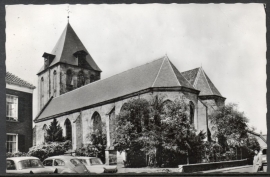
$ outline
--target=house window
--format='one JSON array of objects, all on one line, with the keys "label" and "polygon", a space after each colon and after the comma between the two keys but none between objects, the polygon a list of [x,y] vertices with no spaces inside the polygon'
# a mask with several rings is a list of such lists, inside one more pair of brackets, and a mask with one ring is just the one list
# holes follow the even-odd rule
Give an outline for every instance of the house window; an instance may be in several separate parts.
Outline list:
[{"label": "house window", "polygon": [[6,146],[6,150],[7,152],[11,152],[12,153],[17,152],[18,146],[18,142],[17,144],[18,140],[18,135],[16,134],[7,134]]},{"label": "house window", "polygon": [[57,78],[56,75],[57,77],[56,73],[57,74],[55,70],[53,73],[53,95],[55,98],[56,94],[56,81],[57,83],[56,78]]},{"label": "house window", "polygon": [[6,95],[6,119],[10,121],[18,121],[18,97],[16,96],[10,95]]}]

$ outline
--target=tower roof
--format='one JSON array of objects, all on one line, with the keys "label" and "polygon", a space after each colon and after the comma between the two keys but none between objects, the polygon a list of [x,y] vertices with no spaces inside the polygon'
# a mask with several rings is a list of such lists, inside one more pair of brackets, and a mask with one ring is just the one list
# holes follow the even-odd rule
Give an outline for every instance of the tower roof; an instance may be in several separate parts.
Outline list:
[{"label": "tower roof", "polygon": [[202,68],[202,67],[198,68],[197,68],[183,72],[182,73],[185,78],[193,85],[193,87],[199,90],[200,90],[200,92],[199,96],[214,95],[222,97],[222,96],[218,90],[207,75]]},{"label": "tower roof", "polygon": [[34,121],[40,121],[40,120],[59,116],[66,112],[68,112],[91,106],[93,106],[110,102],[112,100],[119,99],[135,93],[138,95],[141,91],[144,91],[150,89],[161,88],[159,89],[170,88],[175,89],[175,88],[188,90],[192,91],[197,94],[199,93],[183,76],[170,61],[167,56],[165,56],[152,62],[142,65],[118,74],[105,79],[94,82],[84,86],[72,91],[66,93],[58,97],[53,98],[44,110],[39,115]]},{"label": "tower roof", "polygon": [[[74,65],[78,65],[78,61],[79,60],[74,57],[74,53],[82,52],[82,51],[87,54],[86,56],[86,60],[92,69],[97,71],[101,71],[101,70],[97,65],[83,44],[69,23],[68,23],[55,46],[50,54],[55,56],[55,57],[51,63],[50,66],[52,66],[60,62],[69,64]],[[42,72],[44,70],[44,66],[43,66],[38,73]]]}]

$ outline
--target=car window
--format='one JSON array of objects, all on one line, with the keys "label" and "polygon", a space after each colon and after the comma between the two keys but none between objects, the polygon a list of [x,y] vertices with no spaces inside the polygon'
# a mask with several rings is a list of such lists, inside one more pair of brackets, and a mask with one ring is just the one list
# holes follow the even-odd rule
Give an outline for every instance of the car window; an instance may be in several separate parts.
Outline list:
[{"label": "car window", "polygon": [[77,166],[83,164],[77,159],[71,159],[70,161],[73,165]]},{"label": "car window", "polygon": [[88,165],[86,159],[78,159],[81,163],[87,166]]},{"label": "car window", "polygon": [[15,164],[13,160],[7,160],[6,163],[6,170],[16,170]]},{"label": "car window", "polygon": [[53,160],[51,159],[49,160],[45,160],[43,163],[44,166],[53,166]]},{"label": "car window", "polygon": [[27,160],[23,160],[19,162],[18,163],[19,169],[35,168],[42,168],[43,166],[40,160],[36,159],[31,159]]},{"label": "car window", "polygon": [[263,149],[262,152],[262,154],[266,155],[267,153],[267,149]]},{"label": "car window", "polygon": [[65,166],[65,165],[64,161],[57,159],[55,159],[54,162],[54,166]]},{"label": "car window", "polygon": [[98,158],[94,158],[90,159],[91,166],[92,165],[102,165],[103,164],[101,160]]}]

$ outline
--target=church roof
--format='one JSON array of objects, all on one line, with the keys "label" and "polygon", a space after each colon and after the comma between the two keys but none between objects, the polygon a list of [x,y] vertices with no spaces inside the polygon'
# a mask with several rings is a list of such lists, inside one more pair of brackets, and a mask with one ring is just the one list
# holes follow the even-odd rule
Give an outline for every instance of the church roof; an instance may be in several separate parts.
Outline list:
[{"label": "church roof", "polygon": [[36,87],[26,81],[23,80],[17,76],[16,76],[13,74],[9,72],[6,72],[6,83],[11,84],[17,85],[23,87],[29,88],[31,89],[35,89]]},{"label": "church roof", "polygon": [[197,93],[198,95],[199,91],[194,88],[182,75],[170,61],[167,56],[161,58],[118,74],[105,79],[94,82],[54,98],[50,102],[44,110],[39,114],[35,120],[36,121],[43,119],[60,116],[64,113],[105,102],[111,100],[123,97],[124,96],[151,88],[167,88],[169,87],[174,88],[176,87],[185,89],[190,89]]},{"label": "church roof", "polygon": [[[69,64],[74,65],[78,65],[78,60],[72,55],[75,53],[79,51],[84,51],[87,53],[86,58],[86,60],[92,69],[97,71],[101,71],[101,70],[97,65],[77,35],[69,23],[68,23],[55,46],[50,54],[55,55],[55,57],[51,63],[50,66],[52,66],[60,62]],[[44,66],[42,66],[42,67],[38,73],[42,72],[44,70]]]},{"label": "church roof", "polygon": [[195,88],[199,90],[200,90],[200,94],[198,95],[203,96],[214,95],[222,97],[222,96],[218,90],[210,79],[202,68],[202,67],[198,68],[197,68],[183,72],[182,73],[182,74],[193,86]]}]

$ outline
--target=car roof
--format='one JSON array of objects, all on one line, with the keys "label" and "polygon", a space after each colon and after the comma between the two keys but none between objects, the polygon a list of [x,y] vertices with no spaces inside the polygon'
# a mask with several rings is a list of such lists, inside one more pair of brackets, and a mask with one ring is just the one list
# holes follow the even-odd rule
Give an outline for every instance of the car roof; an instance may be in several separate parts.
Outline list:
[{"label": "car roof", "polygon": [[35,159],[39,160],[39,158],[30,156],[26,157],[10,157],[6,159],[9,160],[18,161],[16,162],[23,160]]},{"label": "car roof", "polygon": [[45,160],[52,159],[58,159],[67,160],[77,158],[75,156],[61,155],[57,156],[52,156],[45,159]]},{"label": "car roof", "polygon": [[88,159],[99,158],[97,157],[93,157],[79,156],[75,156],[76,158],[81,159]]}]

